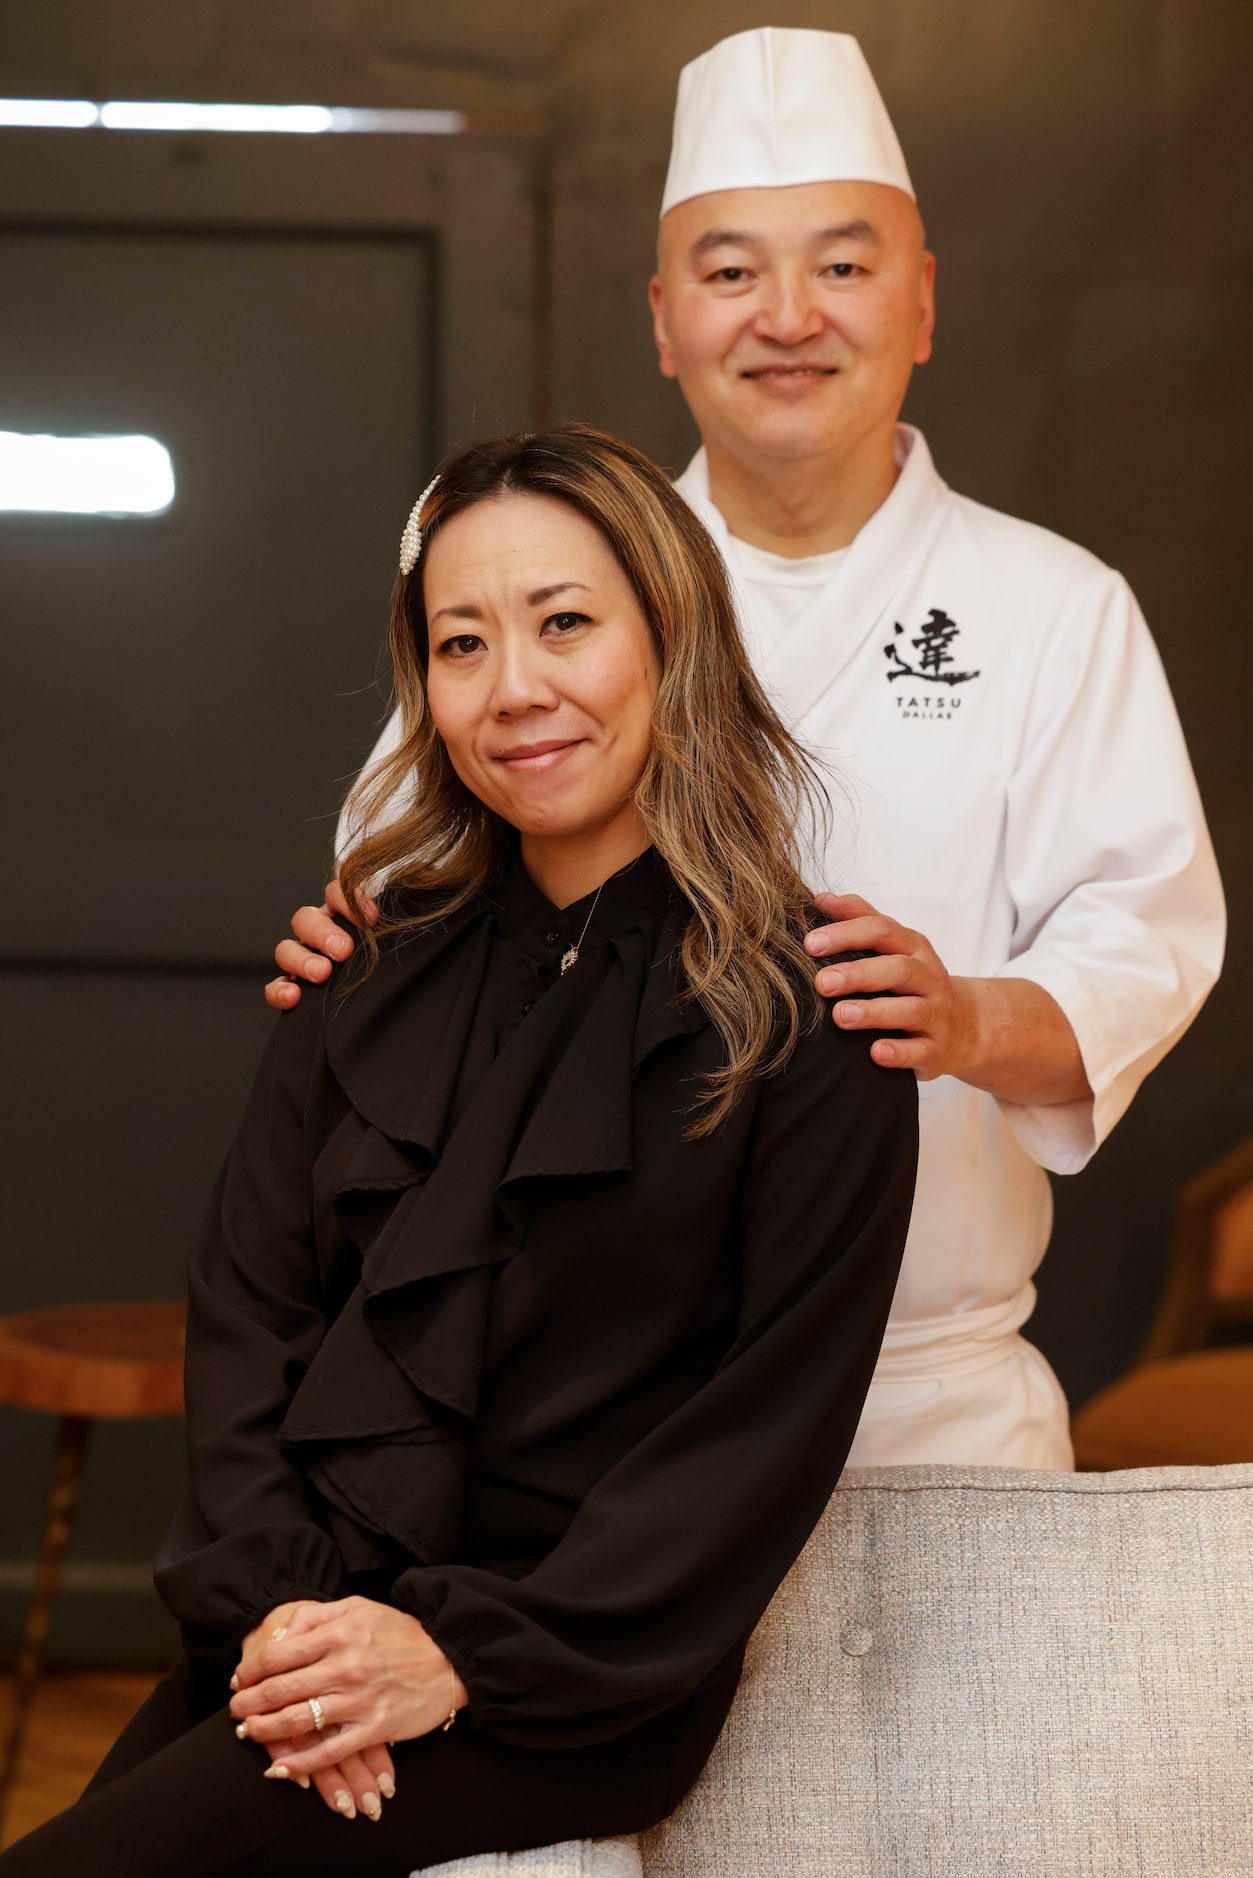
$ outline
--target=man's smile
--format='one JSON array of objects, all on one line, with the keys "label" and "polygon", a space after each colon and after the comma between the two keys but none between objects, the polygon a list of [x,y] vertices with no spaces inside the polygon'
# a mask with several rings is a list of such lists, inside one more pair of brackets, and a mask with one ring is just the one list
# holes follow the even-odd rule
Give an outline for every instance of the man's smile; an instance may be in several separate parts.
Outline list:
[{"label": "man's smile", "polygon": [[840,372],[838,367],[821,365],[785,365],[779,364],[742,369],[740,376],[759,382],[765,381],[778,383],[811,381],[836,375]]}]

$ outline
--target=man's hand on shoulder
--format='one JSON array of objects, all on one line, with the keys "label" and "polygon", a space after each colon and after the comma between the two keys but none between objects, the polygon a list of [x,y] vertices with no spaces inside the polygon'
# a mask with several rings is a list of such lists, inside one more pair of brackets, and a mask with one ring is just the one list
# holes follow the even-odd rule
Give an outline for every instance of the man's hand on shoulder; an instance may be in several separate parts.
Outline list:
[{"label": "man's hand on shoulder", "polygon": [[905,1033],[877,1038],[870,1051],[875,1062],[885,1067],[913,1069],[922,1080],[962,1072],[955,1066],[969,1055],[974,1014],[960,988],[966,981],[952,979],[926,937],[883,914],[859,896],[823,894],[815,902],[833,923],[810,932],[805,945],[815,958],[849,952],[868,952],[874,955],[821,968],[815,981],[820,994],[835,1000],[832,1016],[841,1029]]},{"label": "man's hand on shoulder", "polygon": [[335,922],[336,915],[357,925],[377,922],[378,910],[373,901],[364,900],[356,914],[348,906],[337,879],[327,884],[324,903],[318,907],[307,905],[298,909],[292,920],[293,939],[282,940],[275,948],[275,960],[283,975],[265,985],[265,999],[272,1008],[281,1011],[291,1010],[301,1001],[301,980],[318,985],[328,979],[334,963],[344,961],[353,951],[353,941]]},{"label": "man's hand on shoulder", "polygon": [[824,894],[815,902],[833,923],[810,932],[805,945],[815,959],[846,952],[867,952],[873,955],[819,968],[815,982],[821,995],[834,999],[832,1018],[841,1029],[889,1032],[873,1041],[871,1056],[882,1067],[913,1069],[921,1081],[950,1075],[1012,1103],[1043,1105],[1089,1099],[1092,1094],[1073,1029],[1057,1001],[1031,979],[951,976],[927,937],[880,912],[859,896]]}]

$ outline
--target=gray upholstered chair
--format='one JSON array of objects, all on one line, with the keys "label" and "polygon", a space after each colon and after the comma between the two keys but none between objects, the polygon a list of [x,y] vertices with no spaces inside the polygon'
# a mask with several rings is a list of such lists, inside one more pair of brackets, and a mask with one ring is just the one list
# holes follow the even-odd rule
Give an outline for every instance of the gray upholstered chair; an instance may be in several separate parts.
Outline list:
[{"label": "gray upholstered chair", "polygon": [[605,1841],[574,1841],[550,1848],[520,1853],[488,1855],[457,1860],[411,1874],[409,1878],[640,1878],[642,1869],[639,1851],[632,1840],[609,1840]]},{"label": "gray upholstered chair", "polygon": [[[687,1803],[643,1842],[644,1878],[1088,1878],[1248,1878],[1253,1871],[1253,1465],[1073,1475],[989,1469],[910,1468],[847,1473],[822,1522],[754,1637],[742,1686],[714,1757]],[[632,1878],[631,1849],[616,1842],[443,1868],[461,1878]]]}]

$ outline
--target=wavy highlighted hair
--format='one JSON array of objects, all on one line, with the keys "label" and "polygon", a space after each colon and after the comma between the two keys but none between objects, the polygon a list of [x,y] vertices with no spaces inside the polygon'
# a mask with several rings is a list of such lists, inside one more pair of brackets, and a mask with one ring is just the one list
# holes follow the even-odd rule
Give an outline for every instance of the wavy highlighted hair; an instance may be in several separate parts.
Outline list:
[{"label": "wavy highlighted hair", "polygon": [[810,761],[767,701],[743,647],[724,565],[711,537],[663,473],[636,449],[596,429],[574,424],[472,446],[446,465],[422,506],[422,555],[393,591],[389,637],[402,732],[398,746],[361,778],[349,802],[349,825],[361,831],[341,864],[340,879],[348,898],[399,885],[433,894],[429,910],[406,919],[384,905],[379,927],[362,935],[372,964],[379,936],[432,922],[486,889],[500,871],[509,837],[504,824],[457,776],[429,710],[426,686],[428,643],[422,583],[423,552],[444,525],[472,504],[514,494],[557,498],[599,527],[631,582],[658,648],[661,671],[650,752],[634,797],[649,836],[691,909],[681,944],[689,996],[700,1000],[724,1043],[725,1061],[699,1094],[692,1136],[708,1135],[737,1103],[749,1082],[782,1066],[801,1032],[820,1018],[817,995],[806,990],[813,968],[801,944],[810,923],[801,842],[825,824],[827,796]]}]

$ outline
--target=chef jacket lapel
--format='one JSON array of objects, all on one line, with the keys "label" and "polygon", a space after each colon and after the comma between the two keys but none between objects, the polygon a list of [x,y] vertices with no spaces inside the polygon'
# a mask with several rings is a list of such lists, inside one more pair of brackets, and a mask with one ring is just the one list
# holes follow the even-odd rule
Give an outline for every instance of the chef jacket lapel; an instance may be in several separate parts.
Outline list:
[{"label": "chef jacket lapel", "polygon": [[[903,424],[897,428],[897,458],[901,473],[885,502],[864,525],[830,579],[770,653],[764,678],[774,702],[790,726],[796,727],[839,679],[868,637],[881,629],[901,590],[933,549],[945,518],[948,489],[935,470],[927,445],[919,432]],[[735,566],[727,524],[710,497],[707,458],[702,448],[676,485],[712,534],[730,567]]]}]

